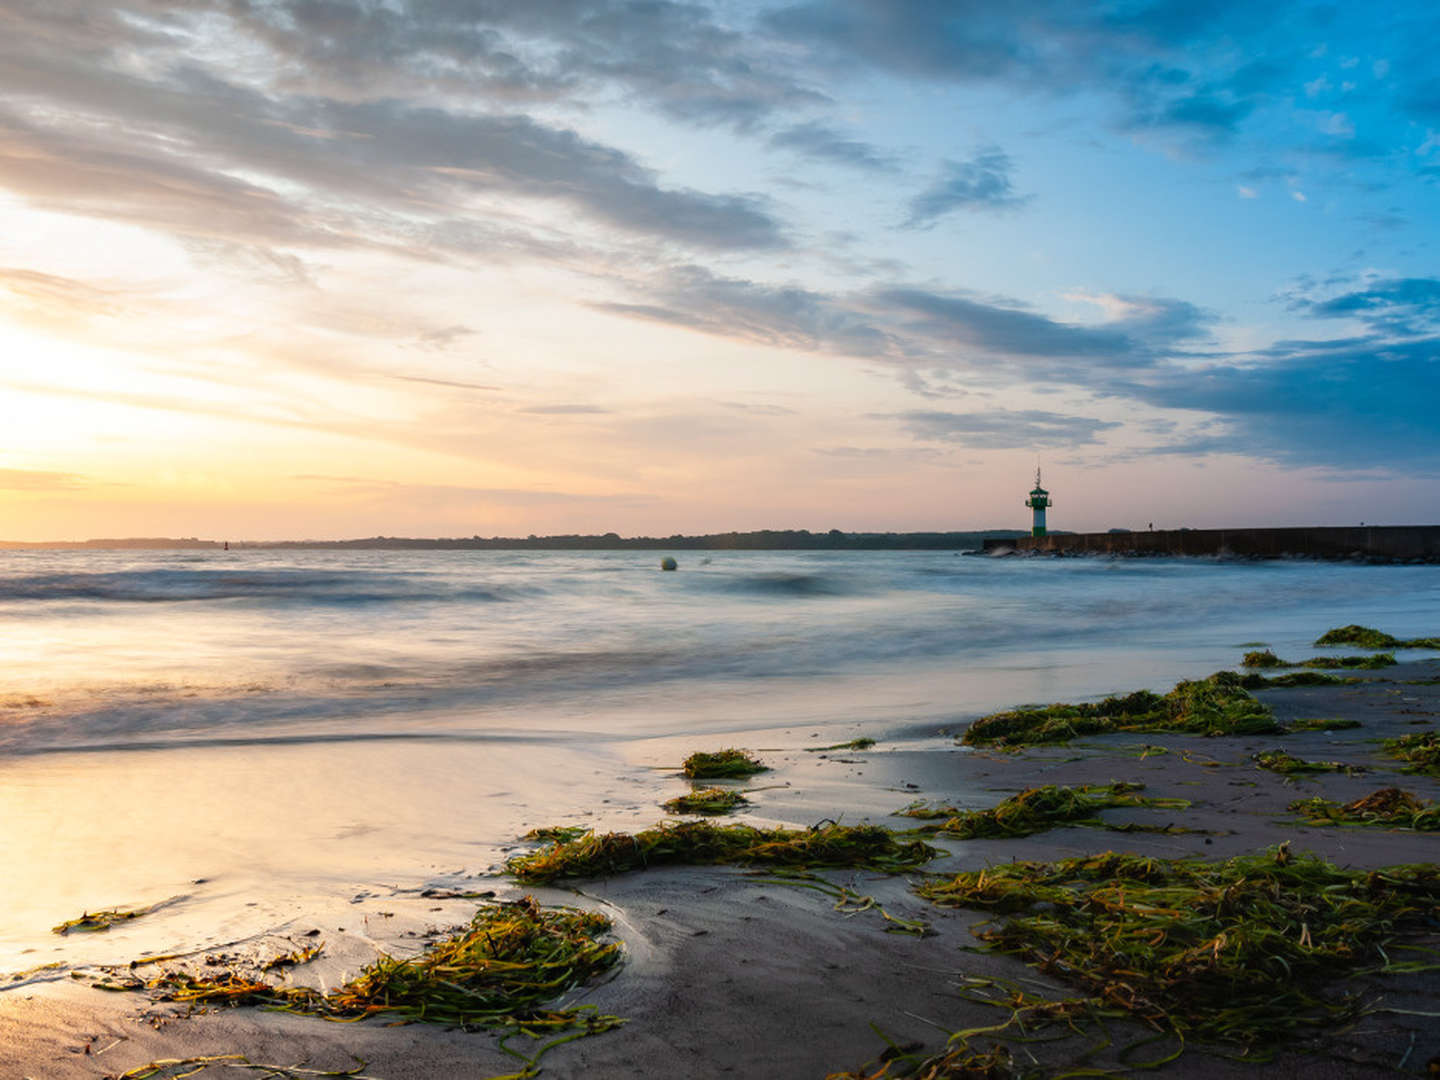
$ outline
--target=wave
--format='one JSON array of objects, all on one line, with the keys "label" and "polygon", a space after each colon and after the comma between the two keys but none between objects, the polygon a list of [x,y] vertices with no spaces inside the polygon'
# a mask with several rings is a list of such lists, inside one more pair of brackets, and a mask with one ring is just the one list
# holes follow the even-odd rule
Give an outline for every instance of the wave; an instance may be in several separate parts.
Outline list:
[{"label": "wave", "polygon": [[301,569],[285,570],[148,569],[136,571],[42,574],[0,578],[0,602],[41,603],[59,601],[117,602],[142,604],[228,600],[255,600],[270,604],[349,605],[425,601],[502,602],[543,591],[537,588],[467,584],[459,588],[448,581],[414,574],[377,573],[360,570],[325,572]]},{"label": "wave", "polygon": [[865,591],[855,579],[831,573],[801,572],[770,572],[712,579],[709,575],[696,575],[689,580],[703,582],[703,586],[711,591],[771,598],[778,597],[810,598],[853,595]]}]

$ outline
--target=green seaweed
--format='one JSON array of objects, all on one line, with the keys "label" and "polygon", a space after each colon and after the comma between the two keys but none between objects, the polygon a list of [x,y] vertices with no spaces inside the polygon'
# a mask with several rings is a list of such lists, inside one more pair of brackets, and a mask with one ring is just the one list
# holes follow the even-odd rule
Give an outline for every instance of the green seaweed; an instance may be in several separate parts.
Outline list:
[{"label": "green seaweed", "polygon": [[908,871],[936,857],[940,852],[919,840],[901,841],[894,832],[875,825],[844,826],[829,821],[808,829],[763,828],[742,824],[719,826],[705,820],[661,824],[633,835],[624,833],[594,834],[512,857],[506,864],[507,871],[523,882],[544,884],[560,878],[600,877],[661,865],[697,865],[782,866],[816,868],[859,867],[884,872]]},{"label": "green seaweed", "polygon": [[1302,661],[1298,666],[1306,668],[1327,670],[1342,669],[1352,669],[1371,670],[1394,666],[1397,662],[1393,653],[1384,652],[1363,656],[1315,657]]},{"label": "green seaweed", "polygon": [[308,1068],[301,1065],[283,1066],[252,1061],[240,1053],[198,1056],[180,1059],[159,1059],[117,1074],[107,1074],[104,1080],[181,1080],[213,1069],[235,1070],[264,1073],[262,1080],[308,1080],[312,1078],[348,1078],[352,1080],[380,1080],[362,1072],[367,1063],[357,1060],[358,1064],[351,1069],[333,1070],[321,1070]]},{"label": "green seaweed", "polygon": [[936,803],[923,799],[914,801],[895,813],[899,816],[904,816],[924,820],[929,820],[952,817],[963,812],[949,803]]},{"label": "green seaweed", "polygon": [[806,748],[807,752],[820,752],[842,750],[864,750],[876,745],[877,740],[862,736],[848,741],[821,747]]},{"label": "green seaweed", "polygon": [[1345,870],[1313,855],[1292,855],[1285,845],[1265,853],[1212,863],[1197,859],[1167,860],[1108,853],[1050,863],[1018,862],[923,882],[916,891],[936,904],[992,910],[998,919],[975,930],[989,949],[1017,954],[1048,974],[1081,990],[1094,1005],[1117,1009],[1183,1041],[1240,1045],[1251,1059],[1263,1061],[1295,1033],[1324,1029],[1361,1013],[1362,1002],[1333,993],[1347,975],[1391,968],[1385,949],[1405,934],[1425,929],[1440,898],[1440,868],[1426,863],[1371,871]]},{"label": "green seaweed", "polygon": [[1327,631],[1314,644],[1318,646],[1349,645],[1372,650],[1399,648],[1422,649],[1440,649],[1440,637],[1425,637],[1401,639],[1373,628],[1352,624]]},{"label": "green seaweed", "polygon": [[1251,651],[1244,654],[1241,662],[1243,666],[1251,668],[1268,668],[1294,666],[1280,658],[1269,649],[1261,651]]},{"label": "green seaweed", "polygon": [[1300,813],[1313,825],[1354,825],[1409,829],[1419,831],[1440,831],[1440,805],[1423,802],[1410,792],[1392,787],[1378,790],[1365,797],[1346,804],[1329,801],[1318,796],[1290,803],[1287,809]]},{"label": "green seaweed", "polygon": [[1384,740],[1383,746],[1388,755],[1407,763],[1406,772],[1440,776],[1440,734],[1429,731]]},{"label": "green seaweed", "polygon": [[759,761],[740,750],[731,748],[712,753],[696,752],[685,759],[681,771],[684,776],[693,779],[730,779],[743,778],[769,769]]},{"label": "green seaweed", "polygon": [[1076,737],[1117,732],[1151,732],[1168,731],[1205,735],[1245,735],[1281,732],[1270,711],[1246,690],[1241,675],[1223,670],[1205,679],[1180,682],[1164,697],[1142,690],[1123,697],[1109,697],[1098,703],[1060,704],[1002,712],[973,721],[961,740],[966,744],[1008,747],[1066,742]]},{"label": "green seaweed", "polygon": [[[664,802],[661,807],[670,813],[683,814],[721,815],[729,813],[749,802],[741,792],[717,787],[711,787],[693,791]],[[577,834],[565,837],[572,840],[584,835],[587,830],[581,830]]]},{"label": "green seaweed", "polygon": [[1279,748],[1252,754],[1253,759],[1259,768],[1282,774],[1292,774],[1334,772],[1354,773],[1363,769],[1338,762],[1308,761],[1291,755]]},{"label": "green seaweed", "polygon": [[940,825],[931,827],[941,835],[957,839],[1014,838],[1031,835],[1064,825],[1111,827],[1096,816],[1101,810],[1117,807],[1182,808],[1189,805],[1187,800],[1146,798],[1135,794],[1145,785],[1113,781],[1110,785],[1087,785],[1076,788],[1052,785],[1030,788],[1005,799],[991,809],[959,812]]},{"label": "green seaweed", "polygon": [[[544,909],[532,897],[484,906],[460,934],[433,943],[424,953],[406,960],[382,955],[352,980],[332,990],[276,985],[229,968],[220,974],[166,973],[146,983],[136,981],[126,988],[145,988],[158,993],[159,999],[193,1006],[250,1005],[347,1022],[381,1015],[404,1022],[422,1021],[464,1028],[508,1031],[501,1047],[527,1064],[517,1076],[533,1076],[538,1056],[559,1042],[612,1029],[624,1021],[587,1007],[552,1008],[549,1004],[569,989],[594,980],[620,960],[620,944],[599,940],[612,926],[602,914],[571,909]],[[506,1039],[521,1032],[534,1038],[552,1038],[529,1057],[505,1046]]]},{"label": "green seaweed", "polygon": [[83,932],[88,933],[108,931],[114,925],[141,917],[154,910],[153,905],[129,910],[117,909],[83,913],[80,917],[63,922],[52,928],[52,932],[59,935],[66,935],[73,932]]},{"label": "green seaweed", "polygon": [[524,835],[523,839],[548,842],[555,841],[565,842],[587,834],[592,829],[583,825],[571,825],[567,826],[553,826],[539,827],[531,830]]},{"label": "green seaweed", "polygon": [[1377,669],[1395,665],[1397,661],[1392,653],[1382,653],[1360,656],[1350,656],[1334,657],[1328,656],[1316,657],[1297,662],[1284,660],[1267,650],[1263,652],[1248,652],[1242,659],[1242,666],[1249,668],[1271,668],[1284,667],[1331,670],[1338,669]]},{"label": "green seaweed", "polygon": [[1267,678],[1255,673],[1249,673],[1241,677],[1241,685],[1248,690],[1275,688],[1351,685],[1357,684],[1364,680],[1355,677],[1331,675],[1308,670],[1292,672]]},{"label": "green seaweed", "polygon": [[1400,646],[1400,640],[1376,629],[1355,624],[1350,624],[1345,626],[1328,630],[1313,642],[1317,646],[1349,645],[1370,649],[1386,649]]}]

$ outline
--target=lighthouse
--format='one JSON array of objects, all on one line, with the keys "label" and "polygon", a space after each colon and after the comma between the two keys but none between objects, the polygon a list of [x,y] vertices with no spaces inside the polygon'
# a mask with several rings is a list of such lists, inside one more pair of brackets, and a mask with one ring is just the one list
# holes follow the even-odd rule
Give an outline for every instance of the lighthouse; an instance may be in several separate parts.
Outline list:
[{"label": "lighthouse", "polygon": [[1046,535],[1046,509],[1052,504],[1049,494],[1041,485],[1040,469],[1037,465],[1035,487],[1030,493],[1025,505],[1033,509],[1032,537],[1042,537]]}]

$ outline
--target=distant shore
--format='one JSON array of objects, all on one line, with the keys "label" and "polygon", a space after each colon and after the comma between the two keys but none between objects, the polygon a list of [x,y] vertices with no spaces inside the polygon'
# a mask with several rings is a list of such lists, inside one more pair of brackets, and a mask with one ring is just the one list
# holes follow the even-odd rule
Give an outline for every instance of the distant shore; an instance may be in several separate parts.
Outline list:
[{"label": "distant shore", "polygon": [[989,540],[1013,541],[1029,534],[1019,530],[989,530],[946,532],[846,532],[836,529],[818,533],[802,530],[763,530],[714,534],[623,537],[615,533],[514,537],[411,538],[382,536],[336,540],[257,541],[186,538],[106,538],[77,541],[0,541],[0,550],[223,550],[299,550],[776,550],[978,550]]}]

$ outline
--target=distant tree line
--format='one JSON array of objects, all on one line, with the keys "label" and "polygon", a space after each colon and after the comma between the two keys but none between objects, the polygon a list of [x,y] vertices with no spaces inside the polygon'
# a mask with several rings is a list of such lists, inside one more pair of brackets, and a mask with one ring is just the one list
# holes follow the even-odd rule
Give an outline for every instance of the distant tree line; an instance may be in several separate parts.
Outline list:
[{"label": "distant tree line", "polygon": [[[412,538],[380,536],[352,540],[234,541],[227,546],[234,549],[549,550],[951,550],[980,549],[986,540],[1009,540],[1031,535],[1026,530],[987,530],[956,532],[848,532],[837,529],[825,531],[767,530],[699,535],[676,534],[666,537],[623,537],[616,533],[513,537]],[[0,542],[0,549],[218,549],[224,542],[194,538],[127,538],[53,542]],[[1051,535],[1069,535],[1056,530]]]},{"label": "distant tree line", "polygon": [[1028,531],[990,530],[959,532],[849,532],[839,531],[767,530],[699,535],[674,534],[667,537],[623,537],[616,533],[516,537],[424,538],[379,537],[336,541],[294,541],[233,545],[246,547],[297,548],[505,550],[885,550],[914,549],[979,549],[986,539],[1010,539],[1029,535]]}]

